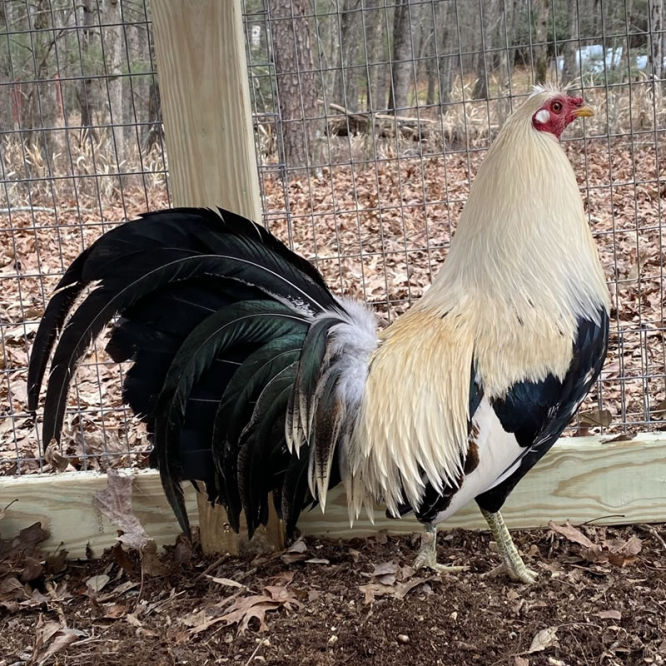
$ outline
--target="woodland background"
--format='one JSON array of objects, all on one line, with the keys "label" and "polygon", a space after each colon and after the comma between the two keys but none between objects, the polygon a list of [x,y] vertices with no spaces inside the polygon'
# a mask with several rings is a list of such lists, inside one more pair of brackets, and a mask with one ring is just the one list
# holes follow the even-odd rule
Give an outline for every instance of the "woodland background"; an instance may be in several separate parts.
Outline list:
[{"label": "woodland background", "polygon": [[[664,0],[244,0],[246,43],[265,224],[285,241],[318,265],[334,290],[367,300],[387,322],[422,294],[444,257],[477,165],[506,116],[536,82],[569,84],[597,108],[597,116],[568,130],[564,144],[577,172],[614,301],[610,353],[602,377],[574,424],[571,434],[607,433],[627,437],[640,430],[664,429],[666,423],[663,196],[665,192]],[[159,77],[155,69],[149,0],[0,0],[0,473],[143,463],[149,442],[119,401],[123,369],[111,366],[101,344],[91,352],[72,392],[68,422],[61,446],[45,451],[40,446],[34,417],[26,411],[25,373],[30,347],[46,299],[69,262],[104,230],[143,211],[169,205],[168,161],[161,119]]]}]

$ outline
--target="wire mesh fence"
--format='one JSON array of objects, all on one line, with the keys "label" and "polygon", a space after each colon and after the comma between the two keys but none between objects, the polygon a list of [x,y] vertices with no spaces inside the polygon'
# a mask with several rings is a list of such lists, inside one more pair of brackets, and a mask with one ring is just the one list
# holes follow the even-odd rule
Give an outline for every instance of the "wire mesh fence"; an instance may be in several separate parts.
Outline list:
[{"label": "wire mesh fence", "polygon": [[[265,225],[300,253],[315,262],[335,291],[364,299],[388,322],[421,295],[442,262],[475,171],[503,121],[537,81],[568,83],[598,109],[596,117],[568,130],[563,142],[578,177],[613,299],[610,355],[601,378],[570,429],[570,434],[625,433],[666,428],[666,324],[664,318],[664,222],[666,101],[662,0],[470,0],[244,0],[248,69]],[[35,420],[26,410],[26,366],[32,339],[47,297],[70,260],[112,224],[169,204],[167,169],[148,0],[6,0],[0,4],[0,134],[1,164],[0,211],[0,474],[144,463],[149,444],[141,425],[122,407],[120,386],[125,368],[112,365],[99,341],[76,376],[61,444],[46,446],[39,441]]]}]

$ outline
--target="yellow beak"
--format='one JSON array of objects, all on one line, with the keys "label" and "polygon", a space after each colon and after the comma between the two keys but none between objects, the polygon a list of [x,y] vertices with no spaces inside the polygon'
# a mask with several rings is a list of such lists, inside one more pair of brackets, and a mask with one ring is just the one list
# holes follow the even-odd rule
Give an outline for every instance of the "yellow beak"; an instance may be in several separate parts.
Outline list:
[{"label": "yellow beak", "polygon": [[582,117],[591,117],[595,115],[595,112],[593,108],[587,105],[585,105],[573,111],[573,115],[577,118]]}]

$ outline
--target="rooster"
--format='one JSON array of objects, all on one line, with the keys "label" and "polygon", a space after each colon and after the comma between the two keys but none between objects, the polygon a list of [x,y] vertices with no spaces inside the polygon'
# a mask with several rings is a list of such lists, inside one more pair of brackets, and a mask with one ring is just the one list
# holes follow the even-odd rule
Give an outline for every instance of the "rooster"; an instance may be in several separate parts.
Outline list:
[{"label": "rooster", "polygon": [[103,235],[70,265],[47,306],[36,336],[29,366],[29,407],[36,410],[44,374],[53,351],[44,408],[43,442],[60,438],[70,380],[82,355],[110,320],[117,316],[107,348],[115,362],[133,361],[123,385],[123,399],[146,423],[154,445],[151,460],[159,469],[165,493],[183,530],[189,529],[180,483],[186,479],[204,482],[210,501],[223,504],[236,531],[244,511],[250,536],[268,517],[270,497],[292,535],[301,511],[318,503],[325,510],[328,488],[343,483],[351,520],[382,502],[391,517],[413,512],[426,527],[416,565],[445,570],[436,560],[435,526],[475,499],[493,534],[505,569],[512,579],[530,584],[536,576],[521,559],[499,511],[513,488],[557,440],[599,374],[607,348],[609,296],[572,168],[558,140],[569,123],[593,112],[581,99],[553,89],[537,89],[507,120],[480,167],[443,267],[425,295],[391,325],[379,332],[374,314],[363,304],[333,295],[316,269],[257,224],[223,210],[180,208],[146,214]]}]

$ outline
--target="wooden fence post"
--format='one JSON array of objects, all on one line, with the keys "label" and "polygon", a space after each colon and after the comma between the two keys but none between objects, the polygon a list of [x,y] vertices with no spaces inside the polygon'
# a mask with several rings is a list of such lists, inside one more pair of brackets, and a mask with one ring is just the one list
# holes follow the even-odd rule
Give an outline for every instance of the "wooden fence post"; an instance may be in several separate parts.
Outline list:
[{"label": "wooden fence post", "polygon": [[[259,222],[262,212],[257,170],[240,0],[153,0],[152,9],[156,56],[173,201],[176,206],[220,206]],[[201,543],[205,552],[239,552],[244,541],[229,530],[225,512],[221,507],[212,508],[201,496],[199,506]],[[278,548],[282,546],[282,529],[274,515],[263,543]]]}]

